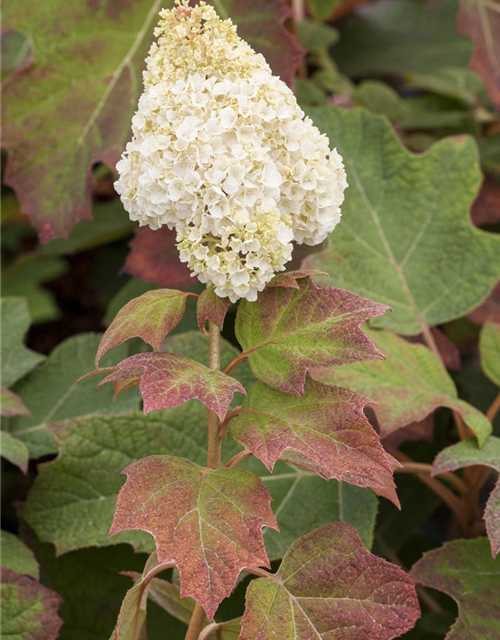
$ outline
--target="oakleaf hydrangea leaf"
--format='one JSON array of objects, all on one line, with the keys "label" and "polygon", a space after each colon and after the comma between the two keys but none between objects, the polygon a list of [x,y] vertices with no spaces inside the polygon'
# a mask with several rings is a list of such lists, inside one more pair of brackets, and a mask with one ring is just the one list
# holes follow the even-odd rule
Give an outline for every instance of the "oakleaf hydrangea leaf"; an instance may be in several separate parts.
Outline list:
[{"label": "oakleaf hydrangea leaf", "polygon": [[378,404],[373,408],[377,416],[382,436],[388,436],[397,430],[414,422],[419,422],[439,407],[447,407],[457,412],[475,434],[480,444],[484,443],[492,428],[488,419],[473,406],[460,399],[453,381],[435,355],[425,346],[411,343],[390,331],[366,330],[366,334],[381,352],[386,356],[387,360],[352,364],[344,367],[318,371],[314,373],[314,377],[321,381],[346,386],[366,395]]},{"label": "oakleaf hydrangea leaf", "polygon": [[181,597],[190,596],[203,606],[209,619],[213,617],[221,601],[230,594],[242,569],[247,566],[269,566],[261,531],[263,526],[278,527],[270,506],[270,496],[259,478],[248,471],[236,468],[224,469],[206,469],[188,460],[171,456],[150,456],[131,465],[124,471],[128,478],[118,497],[117,507],[110,535],[130,529],[139,529],[150,532],[155,538],[159,562],[174,562],[179,569],[181,580]]},{"label": "oakleaf hydrangea leaf", "polygon": [[445,593],[457,602],[459,609],[458,619],[452,627],[445,640],[497,640],[500,633],[500,595],[498,587],[500,583],[500,559],[492,560],[486,538],[478,538],[471,540],[457,540],[445,543],[441,548],[427,552],[412,568],[410,575],[418,583]]},{"label": "oakleaf hydrangea leaf", "polygon": [[425,153],[414,155],[406,150],[385,118],[371,114],[362,109],[349,110],[322,107],[307,110],[316,125],[329,136],[331,146],[336,147],[344,159],[349,186],[343,208],[342,222],[331,236],[330,249],[306,259],[307,266],[328,271],[333,284],[389,305],[394,312],[376,321],[376,325],[386,327],[404,334],[419,334],[426,325],[437,325],[465,315],[484,300],[500,277],[500,237],[472,226],[468,212],[477,194],[481,179],[477,149],[471,137],[452,138],[438,142]]},{"label": "oakleaf hydrangea leaf", "polygon": [[374,359],[383,357],[358,327],[363,321],[385,314],[387,307],[342,290],[331,288],[320,288],[308,278],[300,281],[298,289],[277,287],[264,289],[256,302],[241,301],[236,320],[236,334],[255,376],[264,383],[283,392],[303,395],[307,371],[314,366],[340,365],[366,359]]},{"label": "oakleaf hydrangea leaf", "polygon": [[203,291],[198,300],[196,309],[198,325],[200,331],[206,332],[206,323],[209,321],[216,325],[221,330],[222,330],[226,314],[231,304],[230,298],[222,298],[216,294],[214,286],[210,285]]},{"label": "oakleaf hydrangea leaf", "polygon": [[186,305],[187,294],[181,291],[168,289],[158,289],[149,291],[127,303],[118,313],[102,337],[96,357],[96,366],[98,366],[100,359],[106,352],[132,338],[139,337],[149,344],[157,351],[162,341],[169,332],[176,327],[183,317]]},{"label": "oakleaf hydrangea leaf", "polygon": [[1,603],[2,637],[36,640],[57,640],[62,621],[57,614],[62,599],[56,593],[27,576],[20,575],[11,570],[1,568]]},{"label": "oakleaf hydrangea leaf", "polygon": [[247,591],[245,612],[242,622],[241,640],[270,640],[277,637],[300,640],[323,639],[389,640],[398,637],[413,627],[420,614],[416,593],[412,581],[399,567],[373,555],[365,549],[355,529],[348,524],[336,522],[326,525],[299,539],[290,548],[284,558],[276,575],[257,579],[251,582]]},{"label": "oakleaf hydrangea leaf", "polygon": [[481,363],[483,371],[494,384],[500,387],[500,325],[495,323],[490,323],[486,322],[482,328],[480,338],[480,349]]},{"label": "oakleaf hydrangea leaf", "polygon": [[[500,438],[491,435],[482,448],[479,448],[473,439],[466,440],[444,449],[437,457],[434,463],[434,473],[437,474],[477,465],[485,465],[500,473]],[[500,477],[496,483],[487,501],[484,514],[488,536],[491,542],[492,554],[495,558],[500,550]]]},{"label": "oakleaf hydrangea leaf", "polygon": [[216,413],[220,419],[224,418],[235,392],[246,393],[245,389],[239,382],[219,371],[211,369],[190,358],[172,353],[140,353],[132,356],[119,363],[113,372],[101,381],[99,386],[108,382],[116,382],[122,380],[129,382],[140,377],[139,388],[144,401],[144,412],[178,406],[192,399],[198,399],[210,410]]},{"label": "oakleaf hydrangea leaf", "polygon": [[12,533],[2,530],[0,539],[1,557],[1,563],[3,567],[24,575],[28,575],[36,579],[39,579],[39,569],[38,564],[32,551],[26,546],[22,540]]},{"label": "oakleaf hydrangea leaf", "polygon": [[1,387],[0,392],[0,415],[4,417],[9,418],[22,415],[26,416],[31,414],[20,397],[7,389]]},{"label": "oakleaf hydrangea leaf", "polygon": [[26,301],[22,298],[14,297],[5,297],[0,300],[1,310],[1,374],[2,386],[8,388],[25,375],[45,358],[41,355],[36,353],[24,347],[24,337],[30,325],[30,318]]},{"label": "oakleaf hydrangea leaf", "polygon": [[142,551],[151,551],[155,548],[149,536],[138,532],[121,534],[111,539],[107,536],[112,522],[118,492],[123,484],[123,478],[119,475],[125,467],[141,457],[165,453],[175,446],[181,455],[188,455],[190,451],[206,459],[206,451],[202,448],[198,449],[190,437],[169,429],[166,420],[151,416],[147,418],[140,412],[123,415],[100,415],[66,421],[51,427],[59,446],[59,456],[53,461],[39,465],[37,477],[29,493],[23,517],[37,535],[40,541],[54,544],[58,554],[90,546],[106,546],[129,542]]},{"label": "oakleaf hydrangea leaf", "polygon": [[353,391],[308,380],[303,398],[283,393],[258,382],[250,391],[242,406],[243,412],[230,422],[230,435],[243,444],[272,471],[276,462],[286,450],[296,451],[320,465],[322,473],[327,480],[333,478],[363,487],[373,487],[381,491],[386,490],[393,501],[397,502],[389,457],[382,447],[378,436],[363,413],[363,407],[370,401]]},{"label": "oakleaf hydrangea leaf", "polygon": [[275,276],[268,284],[269,287],[281,287],[299,289],[299,285],[297,281],[302,279],[311,277],[315,275],[329,275],[325,272],[317,271],[303,269],[305,270],[297,270],[281,273]]},{"label": "oakleaf hydrangea leaf", "polygon": [[[17,384],[13,390],[22,397],[31,415],[14,417],[9,421],[8,428],[12,435],[19,439],[28,447],[31,457],[35,458],[57,452],[57,447],[48,426],[66,419],[97,413],[122,413],[140,408],[140,396],[136,393],[120,398],[114,402],[111,388],[100,389],[96,392],[94,381],[88,380],[78,384],[78,379],[93,366],[96,351],[102,334],[87,334],[83,333],[69,338],[54,349],[46,361]],[[124,358],[127,354],[126,345],[116,348],[115,353],[104,357],[104,364],[108,364],[115,358]]]}]

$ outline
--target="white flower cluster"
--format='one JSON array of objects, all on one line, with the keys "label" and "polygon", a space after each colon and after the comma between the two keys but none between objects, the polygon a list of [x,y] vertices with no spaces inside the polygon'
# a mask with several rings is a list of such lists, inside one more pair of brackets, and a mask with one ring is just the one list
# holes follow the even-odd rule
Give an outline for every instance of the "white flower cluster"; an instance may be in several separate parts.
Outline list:
[{"label": "white flower cluster", "polygon": [[163,10],[155,34],[159,39],[151,47],[144,76],[144,90],[132,122],[133,138],[117,166],[119,178],[115,186],[131,219],[156,230],[163,225],[176,230],[180,257],[202,282],[214,283],[217,295],[236,301],[240,297],[252,301],[276,272],[282,271],[292,252],[292,241],[313,245],[322,242],[340,220],[340,207],[347,184],[342,159],[299,107],[291,90],[272,73],[264,58],[239,37],[231,20],[220,20],[212,7],[202,2],[193,9],[183,0],[172,10]]}]

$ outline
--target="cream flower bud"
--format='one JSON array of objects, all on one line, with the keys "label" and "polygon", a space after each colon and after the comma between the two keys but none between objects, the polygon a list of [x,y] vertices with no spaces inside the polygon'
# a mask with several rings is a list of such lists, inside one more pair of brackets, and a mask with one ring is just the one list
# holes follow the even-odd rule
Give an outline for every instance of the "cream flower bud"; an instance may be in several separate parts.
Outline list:
[{"label": "cream flower bud", "polygon": [[184,0],[178,0],[174,9],[162,11],[160,23],[155,32],[159,42],[152,44],[144,74],[144,90],[132,122],[133,137],[117,166],[119,178],[115,186],[131,219],[155,229],[165,225],[176,230],[180,256],[201,281],[214,284],[218,295],[253,300],[275,273],[283,270],[292,253],[292,241],[314,245],[323,241],[340,220],[340,207],[347,184],[341,157],[329,148],[328,141],[303,113],[290,89],[272,73],[264,58],[239,37],[231,20],[221,20],[213,8],[202,2],[193,8]]}]

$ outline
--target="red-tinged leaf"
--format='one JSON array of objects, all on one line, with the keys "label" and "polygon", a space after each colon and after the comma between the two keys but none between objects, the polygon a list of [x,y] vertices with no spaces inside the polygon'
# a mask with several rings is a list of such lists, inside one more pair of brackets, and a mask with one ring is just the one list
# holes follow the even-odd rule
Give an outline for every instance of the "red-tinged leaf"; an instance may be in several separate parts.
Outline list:
[{"label": "red-tinged leaf", "polygon": [[1,604],[2,638],[11,638],[31,640],[57,640],[62,621],[57,614],[61,601],[60,596],[51,590],[29,577],[18,574],[11,570],[2,568],[1,573]]},{"label": "red-tinged leaf", "polygon": [[130,250],[124,266],[124,271],[137,279],[156,284],[162,287],[169,287],[185,289],[192,285],[194,281],[188,268],[180,261],[178,251],[175,243],[176,233],[166,227],[153,231],[148,227],[138,227],[130,244]]},{"label": "red-tinged leaf", "polygon": [[132,300],[121,309],[102,337],[96,356],[96,367],[104,354],[111,349],[134,337],[139,337],[158,351],[162,341],[168,333],[178,325],[184,315],[186,304],[187,294],[181,291],[168,289],[151,290]]},{"label": "red-tinged leaf", "polygon": [[458,22],[458,28],[459,32],[470,37],[475,43],[475,48],[468,67],[480,75],[496,107],[500,107],[500,8],[497,3],[486,0],[460,0],[460,8]]},{"label": "red-tinged leaf", "polygon": [[479,306],[471,312],[466,316],[475,323],[480,325],[486,322],[493,322],[500,323],[500,281],[493,290],[488,298]]},{"label": "red-tinged leaf", "polygon": [[222,330],[226,314],[231,304],[229,298],[218,297],[212,284],[203,291],[198,300],[196,311],[199,330],[206,333],[206,323],[209,321],[216,325],[221,330]]},{"label": "red-tinged leaf", "polygon": [[487,175],[484,180],[478,196],[474,202],[471,211],[471,216],[473,223],[477,226],[481,226],[494,225],[500,221],[500,185]]},{"label": "red-tinged leaf", "polygon": [[444,640],[497,640],[500,636],[500,559],[493,560],[489,552],[488,542],[484,537],[471,540],[457,540],[445,543],[443,547],[428,552],[412,567],[410,575],[418,583],[445,593],[457,602],[459,610],[458,618]]},{"label": "red-tinged leaf", "polygon": [[446,368],[457,373],[461,370],[461,364],[460,351],[456,345],[450,340],[446,334],[437,327],[431,328],[431,332],[444,364]]},{"label": "red-tinged leaf", "polygon": [[[477,465],[485,465],[500,473],[500,438],[491,435],[480,449],[473,439],[466,440],[445,449],[438,455],[434,463],[434,475],[445,472]],[[495,558],[500,551],[500,479],[499,477],[487,501],[484,513],[487,533],[491,543],[492,554]]]},{"label": "red-tinged leaf", "polygon": [[314,270],[295,270],[279,274],[270,281],[268,285],[270,287],[279,287],[299,289],[298,280],[311,277],[315,275],[327,275],[326,272]]},{"label": "red-tinged leaf", "polygon": [[283,392],[303,395],[307,371],[312,367],[338,365],[383,357],[359,327],[362,322],[385,313],[388,307],[343,290],[334,288],[320,288],[310,279],[299,280],[299,289],[276,287],[266,288],[255,302],[241,301],[236,320],[236,334],[255,376],[264,383]]},{"label": "red-tinged leaf", "polygon": [[326,479],[333,478],[363,487],[368,487],[384,491],[389,486],[392,491],[391,499],[398,505],[389,457],[382,447],[378,436],[363,413],[363,408],[370,401],[353,391],[308,380],[303,398],[283,393],[258,382],[250,391],[242,406],[243,412],[230,422],[230,435],[243,444],[272,471],[276,462],[281,458],[284,452],[296,452],[320,466],[319,474]]},{"label": "red-tinged leaf", "polygon": [[398,451],[404,442],[413,441],[421,441],[432,442],[434,430],[434,417],[432,413],[421,421],[411,423],[403,428],[405,429],[400,429],[383,438],[383,444],[386,450],[390,452]]},{"label": "red-tinged leaf", "polygon": [[289,86],[293,85],[294,77],[305,52],[298,44],[295,37],[285,26],[285,21],[293,16],[290,6],[286,0],[223,0],[217,3],[212,0],[212,4],[225,17],[229,15],[237,26],[239,36],[250,43],[258,52],[263,54],[275,74],[280,76]]},{"label": "red-tinged leaf", "polygon": [[271,640],[277,638],[292,638],[300,640],[390,640],[401,635],[413,627],[420,614],[416,593],[412,580],[399,567],[373,555],[365,549],[354,527],[346,523],[335,522],[319,528],[297,540],[287,552],[276,575],[253,580],[248,587],[240,640]]},{"label": "red-tinged leaf", "polygon": [[192,359],[173,353],[140,353],[132,356],[119,363],[114,371],[99,383],[100,387],[103,383],[127,380],[129,385],[131,380],[140,377],[140,392],[144,401],[144,410],[146,414],[153,410],[170,408],[183,404],[192,399],[198,399],[210,410],[216,413],[223,420],[235,392],[246,393],[244,387],[234,379],[219,371],[211,369]]},{"label": "red-tinged leaf", "polygon": [[17,416],[29,416],[30,412],[25,405],[21,398],[8,389],[2,388],[0,390],[0,415],[7,418]]},{"label": "red-tinged leaf", "polygon": [[221,601],[230,594],[242,569],[248,566],[269,566],[262,537],[262,526],[277,529],[277,523],[270,507],[270,496],[260,479],[248,471],[240,469],[205,469],[185,459],[169,456],[151,456],[134,463],[125,469],[127,480],[119,495],[115,516],[110,535],[130,529],[139,529],[150,532],[155,538],[159,562],[175,563],[180,571],[181,597],[192,597],[204,608],[209,619],[213,617]]}]

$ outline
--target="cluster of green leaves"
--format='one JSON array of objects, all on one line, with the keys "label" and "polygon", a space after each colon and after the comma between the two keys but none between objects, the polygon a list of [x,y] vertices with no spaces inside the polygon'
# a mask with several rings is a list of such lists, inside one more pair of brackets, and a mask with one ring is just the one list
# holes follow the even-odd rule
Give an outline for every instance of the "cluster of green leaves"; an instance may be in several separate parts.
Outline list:
[{"label": "cluster of green leaves", "polygon": [[[181,639],[200,604],[208,615],[199,639],[323,638],[496,639],[500,628],[500,486],[489,472],[500,473],[500,303],[494,288],[500,277],[499,37],[500,11],[495,0],[378,0],[306,0],[307,15],[296,28],[300,46],[282,24],[292,13],[282,0],[216,0],[217,11],[236,20],[241,35],[266,56],[275,71],[290,84],[302,61],[294,87],[304,109],[343,156],[349,181],[342,221],[320,252],[297,250],[292,271],[276,278],[255,303],[243,302],[236,308],[197,286],[177,259],[172,231],[137,230],[126,254],[133,228],[112,190],[112,169],[126,141],[140,86],[140,74],[160,2],[145,0],[124,4],[27,0],[4,7],[3,61],[6,166],[3,208],[1,450],[4,460],[7,529],[2,532],[2,621],[4,633],[17,638],[103,640]],[[207,470],[206,410],[217,415],[224,438],[221,468]],[[210,368],[208,324],[222,328],[221,372]],[[62,331],[68,316],[98,315],[97,320]],[[46,244],[38,244],[25,214]],[[413,583],[420,585],[421,620],[416,596]],[[124,263],[129,279],[114,276]],[[41,336],[55,332],[47,348]]]}]

